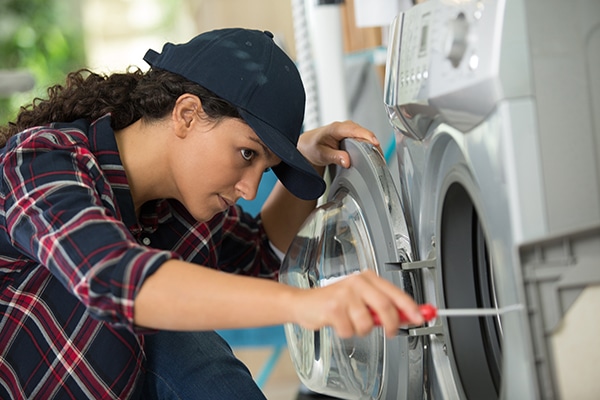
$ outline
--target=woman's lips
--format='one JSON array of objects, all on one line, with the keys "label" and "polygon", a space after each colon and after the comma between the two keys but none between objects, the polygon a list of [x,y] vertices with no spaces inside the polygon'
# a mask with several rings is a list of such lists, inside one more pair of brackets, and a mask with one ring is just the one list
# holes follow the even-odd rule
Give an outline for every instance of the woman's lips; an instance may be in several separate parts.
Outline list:
[{"label": "woman's lips", "polygon": [[224,210],[225,210],[230,207],[233,203],[224,197],[219,195],[218,197],[219,197],[220,202],[223,209]]}]

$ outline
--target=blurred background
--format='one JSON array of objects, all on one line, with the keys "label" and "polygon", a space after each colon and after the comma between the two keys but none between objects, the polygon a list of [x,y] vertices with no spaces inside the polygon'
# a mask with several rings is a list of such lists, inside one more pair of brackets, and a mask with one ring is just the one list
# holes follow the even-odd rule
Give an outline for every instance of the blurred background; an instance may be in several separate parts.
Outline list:
[{"label": "blurred background", "polygon": [[[63,82],[66,73],[85,66],[97,72],[124,71],[129,65],[147,69],[142,58],[148,48],[160,50],[165,42],[185,42],[198,33],[211,29],[235,26],[273,31],[278,43],[292,58],[296,59],[296,49],[293,10],[294,0],[69,0],[0,0],[0,70],[6,75],[10,70],[14,77],[22,78],[22,82],[12,82],[11,90],[4,87],[0,89],[0,123],[4,123],[13,118],[19,106],[34,96],[43,95],[49,85]],[[381,27],[357,28],[354,22],[353,0],[349,0],[338,5],[342,26],[344,52],[349,53],[366,49],[373,49],[382,44],[382,31]],[[32,75],[33,80],[23,79],[25,70]],[[326,42],[329,38],[323,37],[319,41]],[[8,89],[14,94],[7,95]]]},{"label": "blurred background", "polygon": [[[374,0],[384,8],[383,22],[364,21],[374,2],[354,0],[121,0],[0,0],[0,125],[14,120],[19,107],[30,102],[34,97],[44,97],[48,86],[63,83],[66,73],[82,68],[105,73],[124,71],[131,66],[148,69],[142,58],[149,47],[159,51],[165,42],[186,42],[198,33],[216,28],[241,27],[268,30],[274,34],[276,42],[298,63],[307,91],[307,115],[305,119],[305,130],[336,120],[352,119],[375,132],[378,136],[387,155],[393,153],[393,136],[382,103],[387,27],[403,4],[403,0]],[[220,332],[249,367],[269,399],[284,400],[310,396],[302,391],[287,352],[283,326]],[[256,215],[275,181],[274,175],[266,175],[255,201],[241,203],[247,211]]]}]

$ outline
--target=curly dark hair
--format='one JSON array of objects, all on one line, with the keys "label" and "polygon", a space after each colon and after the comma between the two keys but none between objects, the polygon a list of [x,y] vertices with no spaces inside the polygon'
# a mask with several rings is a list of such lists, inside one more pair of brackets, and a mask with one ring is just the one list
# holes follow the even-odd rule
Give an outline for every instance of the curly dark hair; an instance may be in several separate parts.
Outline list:
[{"label": "curly dark hair", "polygon": [[95,73],[86,68],[67,74],[65,85],[54,85],[47,90],[48,99],[35,98],[31,104],[21,107],[15,122],[11,122],[6,126],[0,126],[0,147],[4,146],[9,138],[22,130],[36,126],[47,125],[54,122],[69,122],[83,118],[91,122],[106,114],[111,112],[111,124],[114,130],[123,129],[141,118],[149,121],[161,119],[171,112],[178,97],[185,93],[194,94],[200,98],[203,109],[208,117],[217,121],[226,117],[241,118],[235,106],[220,98],[211,91],[176,74],[158,69],[152,69],[145,73],[138,69],[131,69],[125,72],[106,75]]}]

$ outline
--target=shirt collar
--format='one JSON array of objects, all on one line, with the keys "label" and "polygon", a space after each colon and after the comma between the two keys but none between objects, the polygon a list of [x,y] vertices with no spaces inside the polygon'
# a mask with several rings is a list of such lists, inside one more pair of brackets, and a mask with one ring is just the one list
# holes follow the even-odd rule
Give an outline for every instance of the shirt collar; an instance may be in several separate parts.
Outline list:
[{"label": "shirt collar", "polygon": [[134,205],[126,175],[119,154],[114,132],[110,124],[111,122],[110,113],[93,122],[89,127],[88,134],[91,150],[95,154],[102,169],[110,183],[120,208],[121,213],[121,217],[126,225],[131,228],[137,225],[137,220]]},{"label": "shirt collar", "polygon": [[134,205],[124,168],[121,161],[113,129],[110,124],[111,120],[109,113],[93,122],[89,127],[88,132],[91,150],[96,156],[111,185],[121,211],[121,217],[128,228],[135,234],[142,231],[153,232],[157,229],[159,223],[169,219],[172,215],[167,200],[160,200],[149,202],[142,207],[140,218],[141,225],[136,216]]}]

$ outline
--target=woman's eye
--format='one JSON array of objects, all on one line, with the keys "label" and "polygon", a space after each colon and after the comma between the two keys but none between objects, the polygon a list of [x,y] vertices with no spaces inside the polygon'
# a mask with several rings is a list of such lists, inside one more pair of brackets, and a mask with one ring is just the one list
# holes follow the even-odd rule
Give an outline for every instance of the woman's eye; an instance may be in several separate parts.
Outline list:
[{"label": "woman's eye", "polygon": [[242,149],[241,152],[242,157],[247,161],[251,161],[253,158],[255,154],[256,153],[252,150],[248,149]]}]

